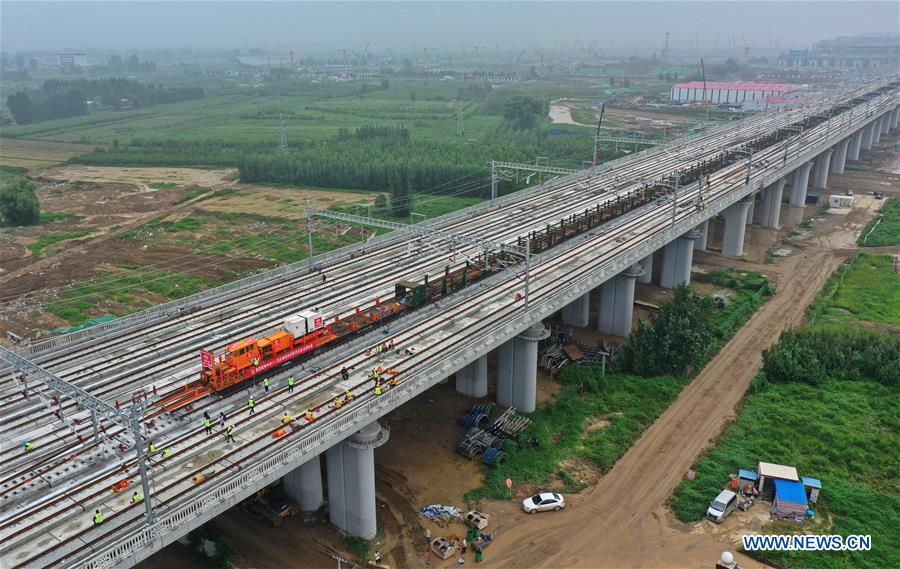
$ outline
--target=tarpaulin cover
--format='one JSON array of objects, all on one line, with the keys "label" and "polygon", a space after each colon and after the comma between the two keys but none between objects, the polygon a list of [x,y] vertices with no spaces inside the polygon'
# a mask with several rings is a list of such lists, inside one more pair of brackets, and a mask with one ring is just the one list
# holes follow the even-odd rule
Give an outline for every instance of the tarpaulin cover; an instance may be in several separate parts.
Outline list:
[{"label": "tarpaulin cover", "polygon": [[754,481],[758,479],[757,472],[743,469],[739,469],[739,478]]},{"label": "tarpaulin cover", "polygon": [[775,478],[775,487],[776,497],[778,501],[790,502],[800,504],[807,505],[808,503],[803,485],[798,482]]},{"label": "tarpaulin cover", "polygon": [[801,481],[802,481],[803,486],[808,487],[820,489],[822,488],[822,484],[820,480],[814,478],[808,477],[802,477]]}]

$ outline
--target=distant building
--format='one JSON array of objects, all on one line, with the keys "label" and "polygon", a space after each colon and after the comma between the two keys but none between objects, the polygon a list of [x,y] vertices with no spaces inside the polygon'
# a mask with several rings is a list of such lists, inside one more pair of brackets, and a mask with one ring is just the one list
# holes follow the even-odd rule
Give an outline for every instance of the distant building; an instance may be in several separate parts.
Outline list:
[{"label": "distant building", "polygon": [[704,91],[704,84],[701,80],[675,84],[671,91],[671,98],[674,103],[702,103],[704,100],[713,105],[741,106],[747,108],[765,108],[769,103],[781,106],[799,99],[801,92],[802,86],[798,84],[747,82],[706,82]]},{"label": "distant building", "polygon": [[885,67],[897,67],[900,63],[900,33],[884,33],[840,37],[815,43],[811,49],[789,50],[781,54],[778,59],[778,67],[791,68],[815,68],[822,67],[860,69],[871,69]]},{"label": "distant building", "polygon": [[58,54],[60,70],[64,73],[78,73],[88,65],[87,55],[82,53],[60,53]]}]

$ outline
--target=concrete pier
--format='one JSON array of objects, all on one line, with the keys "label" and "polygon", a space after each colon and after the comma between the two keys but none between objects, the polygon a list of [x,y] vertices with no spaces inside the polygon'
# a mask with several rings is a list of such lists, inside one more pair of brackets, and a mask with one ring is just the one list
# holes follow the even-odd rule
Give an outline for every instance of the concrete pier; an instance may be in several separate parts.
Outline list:
[{"label": "concrete pier", "polygon": [[537,362],[538,342],[549,336],[549,331],[541,324],[537,324],[500,346],[498,353],[497,402],[502,406],[513,406],[522,412],[529,413],[534,411],[536,407]]},{"label": "concrete pier", "polygon": [[884,119],[883,116],[876,120],[872,123],[873,127],[872,144],[876,144],[880,142],[882,131],[882,127]]},{"label": "concrete pier", "polygon": [[562,320],[564,324],[577,327],[587,327],[589,323],[589,314],[590,294],[584,294],[562,309]]},{"label": "concrete pier", "polygon": [[900,123],[900,107],[896,107],[891,114],[890,129],[896,129]]},{"label": "concrete pier", "polygon": [[864,129],[860,129],[850,137],[850,144],[848,149],[847,160],[859,161],[859,153],[861,148],[862,138],[864,133]]},{"label": "concrete pier", "polygon": [[487,354],[481,356],[471,363],[456,372],[456,389],[458,392],[473,398],[481,398],[486,396],[488,392],[487,359]]},{"label": "concrete pier", "polygon": [[699,238],[699,232],[694,229],[666,245],[663,250],[663,259],[660,278],[660,286],[671,289],[690,282],[690,278],[694,246],[693,241]]},{"label": "concrete pier", "polygon": [[746,226],[752,225],[755,212],[756,199],[758,192],[755,192],[749,196],[749,200],[750,205],[747,211],[746,218]]},{"label": "concrete pier", "polygon": [[341,530],[351,535],[366,539],[375,537],[377,530],[374,461],[374,449],[386,442],[389,437],[389,432],[381,427],[378,422],[374,421],[340,443],[326,450],[329,506],[329,517],[331,522]]},{"label": "concrete pier", "polygon": [[864,128],[861,145],[863,150],[871,150],[874,138],[874,123],[871,123]]},{"label": "concrete pier", "polygon": [[843,174],[844,170],[850,142],[850,137],[837,144],[835,148],[835,152],[831,166],[831,173],[838,174]]},{"label": "concrete pier", "polygon": [[881,136],[886,136],[890,129],[891,113],[887,113],[881,117]]},{"label": "concrete pier", "polygon": [[752,196],[748,196],[733,204],[722,212],[725,223],[722,247],[722,253],[725,255],[739,257],[743,255],[743,249],[746,226],[745,222],[748,210],[751,205]]},{"label": "concrete pier", "polygon": [[783,178],[778,181],[770,185],[763,190],[759,210],[759,221],[761,226],[766,228],[775,229],[779,227],[780,220],[781,204],[784,186],[786,185],[786,178]]},{"label": "concrete pier", "polygon": [[638,277],[638,282],[648,284],[652,282],[653,256],[653,252],[645,257],[640,261],[640,265],[643,271],[642,275]]},{"label": "concrete pier", "polygon": [[791,193],[789,199],[789,204],[793,206],[804,206],[805,204],[810,174],[814,162],[808,162],[793,171]]},{"label": "concrete pier", "polygon": [[814,181],[814,186],[817,188],[823,189],[827,187],[827,182],[830,165],[834,152],[833,148],[823,152],[817,160],[816,177]]},{"label": "concrete pier", "polygon": [[[695,241],[694,239],[693,245],[695,250],[706,250],[708,241],[709,225],[709,218],[695,228],[699,234],[699,236]],[[639,277],[639,282],[644,282],[640,279]]]},{"label": "concrete pier", "polygon": [[630,335],[633,316],[635,281],[643,273],[640,264],[636,264],[601,285],[601,300],[598,318],[598,331],[619,336],[626,336]]},{"label": "concrete pier", "polygon": [[324,499],[320,456],[317,455],[283,477],[282,481],[285,493],[299,505],[302,512],[315,512],[323,506]]}]

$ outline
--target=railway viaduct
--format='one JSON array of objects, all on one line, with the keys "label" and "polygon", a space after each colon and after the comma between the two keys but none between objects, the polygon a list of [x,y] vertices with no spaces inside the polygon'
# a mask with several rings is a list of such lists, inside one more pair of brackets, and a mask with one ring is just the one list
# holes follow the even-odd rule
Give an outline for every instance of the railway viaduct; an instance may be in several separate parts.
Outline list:
[{"label": "railway viaduct", "polygon": [[[271,376],[272,391],[254,384],[225,399],[201,402],[190,412],[152,413],[153,393],[177,388],[198,375],[198,349],[219,349],[233,339],[274,329],[286,315],[315,305],[335,317],[352,313],[355,306],[389,295],[395,280],[420,280],[478,257],[479,242],[447,248],[418,241],[416,247],[399,231],[77,333],[2,352],[0,436],[0,552],[3,567],[129,567],[278,479],[306,512],[327,506],[331,522],[347,533],[369,539],[376,533],[374,449],[390,437],[377,419],[436,384],[452,378],[459,392],[482,398],[488,393],[486,354],[498,350],[497,402],[527,412],[535,410],[537,342],[546,335],[542,320],[559,311],[569,325],[587,326],[590,291],[600,288],[599,330],[625,336],[631,326],[635,281],[656,282],[669,289],[690,280],[693,251],[706,248],[709,219],[720,215],[724,222],[723,255],[741,256],[746,225],[755,220],[768,229],[798,220],[809,189],[827,187],[829,173],[839,173],[899,123],[900,79],[887,76],[871,83],[845,87],[799,108],[758,115],[418,225],[422,229],[514,244],[539,232],[578,225],[583,230],[529,257],[529,269],[517,263],[373,331]],[[651,186],[670,190],[603,223],[579,225],[593,209],[636,196]],[[220,432],[208,436],[200,425],[204,408],[214,416],[224,410],[236,427],[236,442],[228,444]],[[365,371],[380,363],[399,371],[400,384],[375,397]],[[271,437],[283,412],[299,416],[313,408],[317,417],[282,438]],[[109,488],[122,478],[144,486],[144,503],[130,503],[131,489],[118,495]],[[401,349],[378,360],[367,348],[390,339]],[[329,403],[349,391],[355,398],[337,410]],[[103,509],[107,519],[100,527],[90,524],[93,510]],[[35,450],[26,454],[19,446],[22,440],[37,441]],[[298,377],[295,391],[283,387],[289,373]],[[246,396],[256,397],[255,414],[246,409]],[[143,449],[150,440],[159,448],[152,456]],[[342,366],[352,370],[348,380],[340,375]],[[657,276],[653,256],[661,256]]]}]

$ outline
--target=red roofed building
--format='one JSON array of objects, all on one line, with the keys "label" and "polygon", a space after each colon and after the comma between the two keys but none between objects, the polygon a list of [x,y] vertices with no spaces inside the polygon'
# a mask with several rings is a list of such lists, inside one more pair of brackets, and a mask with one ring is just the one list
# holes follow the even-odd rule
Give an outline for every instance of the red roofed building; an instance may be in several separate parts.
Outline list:
[{"label": "red roofed building", "polygon": [[704,95],[704,84],[701,80],[673,85],[671,93],[672,101],[678,103],[701,102],[705,100],[714,105],[744,105],[756,107],[764,105],[767,98],[774,97],[784,97],[799,96],[802,86],[795,84],[748,82],[706,82]]}]

